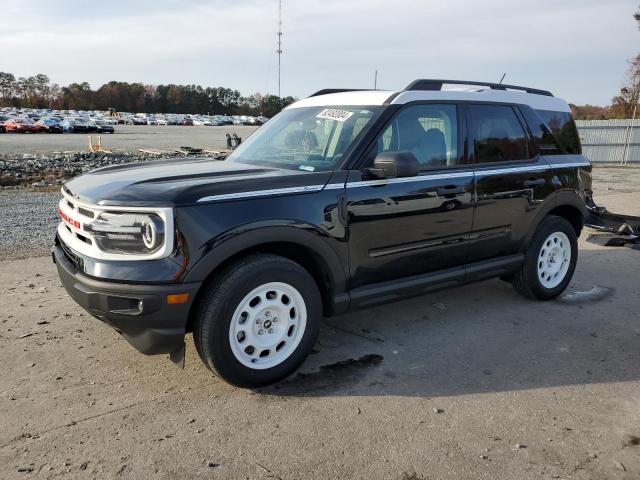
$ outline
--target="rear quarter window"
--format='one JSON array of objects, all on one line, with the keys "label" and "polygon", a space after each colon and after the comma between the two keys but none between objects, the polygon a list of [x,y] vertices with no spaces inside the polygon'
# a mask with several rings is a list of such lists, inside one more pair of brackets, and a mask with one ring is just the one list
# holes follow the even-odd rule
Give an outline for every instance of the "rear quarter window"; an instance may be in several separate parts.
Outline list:
[{"label": "rear quarter window", "polygon": [[581,154],[581,148],[579,136],[573,117],[569,112],[563,112],[543,110],[535,110],[538,115],[552,133],[561,149],[544,153],[549,154]]}]

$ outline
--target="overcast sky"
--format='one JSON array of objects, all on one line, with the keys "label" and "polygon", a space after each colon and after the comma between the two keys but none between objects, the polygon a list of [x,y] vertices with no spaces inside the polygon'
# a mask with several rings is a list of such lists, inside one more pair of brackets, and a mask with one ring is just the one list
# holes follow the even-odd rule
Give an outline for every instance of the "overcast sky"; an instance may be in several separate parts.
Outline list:
[{"label": "overcast sky", "polygon": [[[506,71],[505,83],[521,84],[548,89],[574,103],[608,104],[623,83],[627,59],[640,53],[640,33],[632,16],[640,1],[634,0],[283,0],[282,94],[303,97],[320,88],[335,87],[372,88],[375,68],[379,71],[378,88],[400,89],[416,78],[459,78],[497,82]],[[0,69],[22,77],[44,72],[57,84],[87,81],[95,88],[110,80],[157,84],[175,83],[238,88],[243,94],[277,92],[277,58],[276,54],[277,0],[110,0],[106,2],[32,0],[3,3],[0,18]]]}]

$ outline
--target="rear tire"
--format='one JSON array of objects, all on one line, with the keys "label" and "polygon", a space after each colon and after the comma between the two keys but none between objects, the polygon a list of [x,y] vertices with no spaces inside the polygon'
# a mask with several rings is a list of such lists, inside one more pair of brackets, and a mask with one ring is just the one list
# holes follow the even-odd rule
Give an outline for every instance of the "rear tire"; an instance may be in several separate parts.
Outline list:
[{"label": "rear tire", "polygon": [[574,228],[569,221],[561,217],[550,215],[543,219],[537,229],[525,254],[525,260],[520,270],[514,275],[512,283],[516,291],[528,298],[538,300],[550,300],[560,295],[571,281],[577,261],[578,253],[577,236]]},{"label": "rear tire", "polygon": [[205,286],[206,291],[200,300],[195,313],[194,340],[198,352],[204,364],[217,375],[233,385],[244,387],[258,387],[268,385],[286,377],[298,368],[307,357],[316,341],[322,316],[322,302],[316,283],[308,272],[295,262],[275,255],[260,254],[248,256],[227,268]]}]

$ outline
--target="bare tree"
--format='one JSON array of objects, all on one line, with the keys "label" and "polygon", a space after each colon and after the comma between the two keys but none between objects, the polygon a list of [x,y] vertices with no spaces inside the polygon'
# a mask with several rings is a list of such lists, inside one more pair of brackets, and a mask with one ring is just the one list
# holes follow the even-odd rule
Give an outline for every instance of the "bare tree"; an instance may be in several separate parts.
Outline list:
[{"label": "bare tree", "polygon": [[622,87],[619,94],[612,99],[612,112],[616,118],[631,118],[640,99],[640,55],[629,62],[629,66],[626,75],[626,85]]},{"label": "bare tree", "polygon": [[[629,66],[626,73],[626,79],[625,84],[621,89],[619,94],[612,99],[611,113],[618,118],[630,118],[635,116],[640,96],[640,55],[629,61]],[[640,6],[633,16],[637,23],[640,30]]]}]

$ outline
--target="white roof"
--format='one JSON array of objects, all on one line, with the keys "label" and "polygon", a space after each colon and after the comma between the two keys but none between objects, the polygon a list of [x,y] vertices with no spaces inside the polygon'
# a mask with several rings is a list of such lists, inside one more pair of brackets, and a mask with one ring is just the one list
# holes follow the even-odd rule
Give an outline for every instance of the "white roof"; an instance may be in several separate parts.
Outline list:
[{"label": "white roof", "polygon": [[414,101],[429,100],[479,101],[486,102],[509,103],[525,104],[539,110],[564,111],[569,112],[570,108],[565,100],[555,97],[528,93],[516,90],[470,89],[464,90],[456,87],[456,89],[435,91],[415,90],[399,92],[378,90],[345,92],[322,95],[306,98],[292,104],[286,108],[296,108],[316,106],[351,106],[384,105],[392,95],[396,94],[390,104],[403,104]]},{"label": "white roof", "polygon": [[288,106],[287,108],[295,108],[315,106],[327,106],[331,105],[354,106],[377,105],[383,105],[386,100],[394,93],[393,91],[377,90],[369,91],[358,91],[335,93],[305,98]]}]

